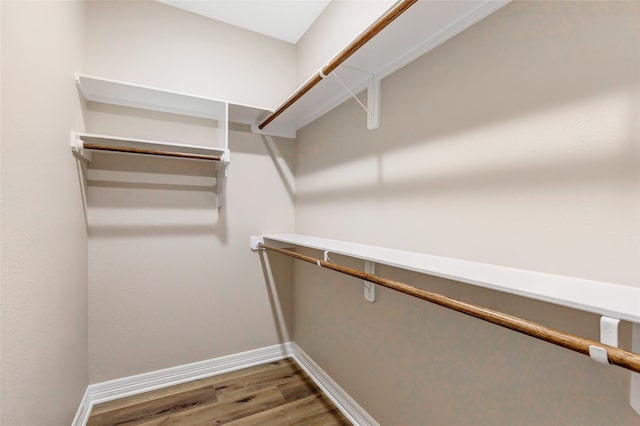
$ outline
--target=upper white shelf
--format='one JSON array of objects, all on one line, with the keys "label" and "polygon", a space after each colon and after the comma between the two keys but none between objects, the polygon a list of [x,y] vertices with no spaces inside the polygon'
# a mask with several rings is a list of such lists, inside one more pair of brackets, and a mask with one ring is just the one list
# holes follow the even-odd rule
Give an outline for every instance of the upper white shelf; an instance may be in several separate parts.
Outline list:
[{"label": "upper white shelf", "polygon": [[228,121],[252,125],[259,117],[270,111],[268,109],[221,100],[125,82],[98,77],[81,74],[76,74],[76,81],[80,91],[88,101],[92,101],[178,114],[216,120],[225,120],[227,105],[228,107]]},{"label": "upper white shelf", "polygon": [[271,241],[321,250],[327,250],[331,252],[394,267],[440,277],[521,296],[640,324],[640,288],[507,267],[429,255],[413,252],[295,234],[271,234],[262,236],[267,244]]},{"label": "upper white shelf", "polygon": [[[419,1],[363,46],[341,65],[337,68],[336,73],[350,90],[357,93],[365,89],[371,77],[384,78],[507,4],[511,0],[464,0],[462,1]],[[328,76],[285,111],[263,130],[268,131],[273,126],[298,130],[349,99],[350,95],[333,76]],[[363,124],[367,117],[363,115]]]}]

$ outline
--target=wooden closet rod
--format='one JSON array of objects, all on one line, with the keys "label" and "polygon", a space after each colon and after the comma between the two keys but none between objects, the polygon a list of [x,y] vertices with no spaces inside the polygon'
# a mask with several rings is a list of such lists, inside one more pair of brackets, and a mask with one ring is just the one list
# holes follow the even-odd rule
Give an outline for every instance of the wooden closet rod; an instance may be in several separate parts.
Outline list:
[{"label": "wooden closet rod", "polygon": [[323,75],[327,76],[352,55],[381,31],[411,6],[419,0],[400,0],[396,5],[344,49],[325,66],[309,80],[292,95],[275,111],[268,116],[264,121],[259,124],[258,128],[263,129],[286,110],[323,79]]},{"label": "wooden closet rod", "polygon": [[83,142],[83,148],[89,150],[93,150],[117,152],[150,155],[172,157],[203,160],[214,161],[221,161],[221,156],[208,155],[202,154],[185,153],[169,151],[154,150],[141,148],[115,146],[93,143]]},{"label": "wooden closet rod", "polygon": [[609,363],[640,373],[640,355],[615,347],[548,327],[510,315],[487,308],[460,301],[435,293],[430,292],[399,282],[391,280],[348,267],[317,259],[288,250],[266,245],[260,243],[259,248],[270,250],[310,263],[314,264],[389,288],[400,292],[492,323],[574,351],[589,356],[589,347],[594,346],[607,350]]}]

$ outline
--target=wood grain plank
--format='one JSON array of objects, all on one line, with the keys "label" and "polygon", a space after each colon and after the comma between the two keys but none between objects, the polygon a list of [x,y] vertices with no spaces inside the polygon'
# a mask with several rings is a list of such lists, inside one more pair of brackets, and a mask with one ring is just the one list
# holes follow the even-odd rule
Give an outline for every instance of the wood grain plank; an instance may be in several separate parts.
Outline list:
[{"label": "wood grain plank", "polygon": [[278,384],[278,388],[287,402],[291,402],[321,393],[321,391],[311,379],[305,376],[306,377],[300,377],[287,383]]},{"label": "wood grain plank", "polygon": [[131,425],[141,421],[146,421],[153,418],[167,416],[168,414],[177,413],[197,407],[214,403],[217,401],[215,393],[214,386],[201,387],[185,391],[137,404],[133,404],[116,409],[91,416],[86,426]]},{"label": "wood grain plank", "polygon": [[276,386],[250,394],[244,395],[236,399],[229,399],[225,401],[218,401],[218,403],[201,407],[191,410],[173,414],[152,420],[147,422],[139,423],[140,426],[174,426],[178,425],[182,426],[193,425],[222,425],[244,417],[280,406],[287,403]]},{"label": "wood grain plank", "polygon": [[345,426],[351,424],[337,409],[326,396],[320,394],[312,396],[268,410],[227,423],[227,426],[247,426],[251,425],[270,426],[279,426],[324,425],[328,426],[335,425]]},{"label": "wood grain plank", "polygon": [[275,367],[269,370],[254,374],[219,382],[216,385],[216,392],[220,401],[229,398],[236,398],[239,393],[246,392],[254,392],[281,384],[286,384],[306,376],[303,370],[294,364]]},{"label": "wood grain plank", "polygon": [[92,411],[88,426],[188,426],[234,424],[246,418],[246,423],[237,424],[296,425],[310,424],[325,425],[346,425],[350,424],[292,358],[278,361],[194,381],[97,405]]},{"label": "wood grain plank", "polygon": [[263,373],[282,366],[289,366],[293,365],[297,366],[292,359],[285,359],[255,366],[222,374],[168,387],[115,400],[96,405],[93,409],[91,415],[97,415],[132,405],[140,404],[184,392],[213,385],[217,385],[238,380],[243,380],[245,377]]}]

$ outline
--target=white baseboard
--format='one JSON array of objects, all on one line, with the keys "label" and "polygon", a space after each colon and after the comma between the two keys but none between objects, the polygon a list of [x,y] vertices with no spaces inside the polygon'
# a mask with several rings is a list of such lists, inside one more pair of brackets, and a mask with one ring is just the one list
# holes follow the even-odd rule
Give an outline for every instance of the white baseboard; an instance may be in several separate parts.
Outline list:
[{"label": "white baseboard", "polygon": [[294,359],[331,400],[346,417],[356,425],[369,426],[378,426],[377,422],[342,389],[303,351],[294,342],[285,343],[217,358],[141,374],[95,384],[89,385],[71,426],[86,426],[91,410],[94,405],[112,400],[225,373],[290,357]]},{"label": "white baseboard", "polygon": [[77,412],[71,425],[72,426],[85,426],[87,422],[93,405],[89,399],[89,389],[88,387],[84,394]]},{"label": "white baseboard", "polygon": [[372,417],[352,398],[296,344],[291,341],[292,351],[291,356],[312,379],[316,384],[329,398],[336,406],[354,425],[361,426],[379,426],[379,423]]}]

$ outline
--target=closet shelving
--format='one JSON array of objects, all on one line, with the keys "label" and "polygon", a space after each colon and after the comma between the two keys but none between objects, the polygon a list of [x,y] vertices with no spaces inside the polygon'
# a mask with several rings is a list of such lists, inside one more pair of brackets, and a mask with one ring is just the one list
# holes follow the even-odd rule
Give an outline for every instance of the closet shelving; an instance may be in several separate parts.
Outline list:
[{"label": "closet shelving", "polygon": [[[251,237],[250,248],[257,251],[264,244],[279,248],[302,247],[324,251],[325,262],[329,254],[340,254],[375,264],[385,265],[448,279],[571,308],[600,315],[600,337],[601,347],[589,348],[588,354],[593,360],[603,364],[609,363],[606,347],[616,348],[618,344],[618,321],[623,320],[632,323],[632,351],[636,354],[640,353],[640,288],[611,283],[545,273],[425,254],[388,248],[297,234],[268,234],[258,237]],[[640,373],[631,372],[630,404],[640,415]],[[319,260],[317,266],[322,266]]]},{"label": "closet shelving", "polygon": [[269,111],[268,109],[142,85],[83,74],[76,74],[75,78],[77,87],[84,98],[88,101],[208,119],[217,121],[216,140],[210,146],[168,142],[99,134],[72,132],[71,145],[74,152],[81,158],[90,162],[92,151],[108,151],[130,155],[151,155],[200,161],[212,161],[216,163],[216,187],[219,208],[223,204],[226,183],[227,167],[230,162],[230,153],[228,141],[229,122],[253,125],[262,116]]},{"label": "closet shelving", "polygon": [[448,279],[576,309],[640,324],[640,288],[604,282],[488,264],[363,244],[296,234],[268,234],[263,236],[265,242],[310,248],[348,256],[380,264]]},{"label": "closet shelving", "polygon": [[[379,114],[379,81],[486,17],[511,1],[509,0],[429,1],[401,0],[375,22],[363,33],[310,77],[271,114],[264,116],[256,128],[268,131],[276,127],[287,129],[290,137],[295,137],[295,132],[349,99],[352,93],[358,93],[368,88],[368,116]],[[402,9],[399,14],[394,14],[394,9]],[[375,33],[371,39],[365,35]],[[368,121],[376,121],[373,116]]]},{"label": "closet shelving", "polygon": [[155,155],[168,157],[183,158],[204,161],[223,161],[225,150],[222,148],[211,148],[194,145],[148,140],[142,139],[84,133],[74,133],[75,151],[82,155],[86,160],[90,161],[90,157],[86,152],[97,151],[104,151],[119,152],[127,154]]}]

